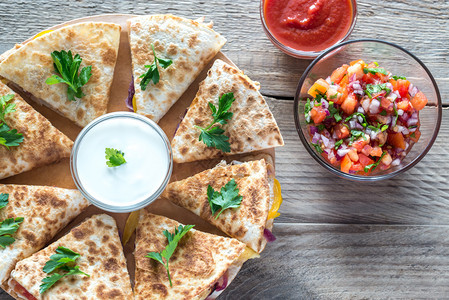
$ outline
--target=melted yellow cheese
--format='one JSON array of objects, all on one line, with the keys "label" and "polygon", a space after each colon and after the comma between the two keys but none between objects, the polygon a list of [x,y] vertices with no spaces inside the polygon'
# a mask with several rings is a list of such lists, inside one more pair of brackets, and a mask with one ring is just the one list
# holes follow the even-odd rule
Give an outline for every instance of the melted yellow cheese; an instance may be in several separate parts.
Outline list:
[{"label": "melted yellow cheese", "polygon": [[244,251],[239,258],[239,260],[242,260],[243,262],[249,260],[249,259],[260,258],[260,255],[256,252],[251,249],[252,248],[246,247]]},{"label": "melted yellow cheese", "polygon": [[276,179],[274,179],[273,191],[274,193],[274,201],[272,206],[268,214],[268,218],[266,219],[273,219],[281,215],[280,214],[278,211],[283,201],[281,193],[281,187],[279,181]]},{"label": "melted yellow cheese", "polygon": [[124,230],[123,239],[122,238],[123,245],[126,245],[129,240],[136,229],[138,224],[140,213],[140,211],[135,211],[131,213],[130,214],[126,222]]},{"label": "melted yellow cheese", "polygon": [[132,101],[133,108],[134,112],[137,112],[136,100],[135,96],[133,96]]},{"label": "melted yellow cheese", "polygon": [[47,30],[43,31],[35,35],[33,39],[35,39],[48,33],[54,31],[52,30]]}]

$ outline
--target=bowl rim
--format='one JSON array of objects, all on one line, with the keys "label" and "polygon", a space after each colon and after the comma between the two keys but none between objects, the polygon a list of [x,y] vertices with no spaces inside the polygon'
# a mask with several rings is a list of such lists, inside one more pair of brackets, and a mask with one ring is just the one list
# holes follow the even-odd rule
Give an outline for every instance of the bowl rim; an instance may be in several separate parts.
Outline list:
[{"label": "bowl rim", "polygon": [[280,50],[285,53],[295,58],[308,59],[312,60],[332,47],[340,44],[348,39],[356,25],[357,21],[358,12],[357,7],[357,0],[350,0],[352,7],[352,17],[351,24],[347,31],[345,35],[335,43],[327,48],[319,51],[305,51],[292,48],[285,45],[280,42],[271,32],[267,25],[265,20],[264,5],[265,0],[260,0],[259,12],[262,25],[264,31],[269,40]]},{"label": "bowl rim", "polygon": [[[294,100],[294,117],[296,130],[304,146],[309,153],[322,167],[341,178],[347,179],[360,182],[371,182],[389,179],[410,169],[416,165],[429,151],[433,145],[438,135],[440,129],[442,117],[442,104],[440,92],[437,84],[433,76],[430,71],[420,59],[412,53],[402,47],[390,42],[378,39],[360,39],[350,40],[333,46],[325,51],[312,61],[312,62],[303,73],[298,83]],[[414,159],[405,166],[393,172],[386,174],[370,176],[357,175],[345,173],[330,165],[318,156],[312,149],[302,131],[299,119],[299,114],[298,110],[299,106],[301,88],[311,69],[324,57],[335,50],[349,44],[358,43],[360,42],[369,42],[386,44],[402,51],[412,57],[415,61],[419,63],[426,72],[432,82],[437,98],[437,111],[438,113],[436,125],[433,135],[425,149]]]}]

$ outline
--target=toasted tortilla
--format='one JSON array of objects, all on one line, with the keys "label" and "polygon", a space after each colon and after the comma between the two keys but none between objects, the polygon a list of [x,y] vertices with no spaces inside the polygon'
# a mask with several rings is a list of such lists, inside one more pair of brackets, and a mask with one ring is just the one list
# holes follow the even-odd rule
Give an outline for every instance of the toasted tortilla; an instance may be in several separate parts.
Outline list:
[{"label": "toasted tortilla", "polygon": [[[136,112],[146,116],[156,122],[162,118],[196,78],[205,66],[220,50],[227,40],[210,28],[212,27],[201,22],[171,15],[151,15],[149,16],[142,16],[130,19],[128,23],[134,82]],[[160,81],[156,85],[152,82],[148,84],[145,91],[141,90],[140,84],[141,80],[140,76],[149,70],[143,66],[153,64],[154,59],[151,44],[155,47],[156,55],[160,58],[171,59],[174,63],[166,69],[159,67]]]},{"label": "toasted tortilla", "polygon": [[162,231],[167,230],[171,233],[181,224],[162,216],[154,215],[142,209],[137,229],[135,257],[136,263],[135,290],[135,299],[205,299],[213,290],[216,282],[223,276],[230,266],[236,263],[241,266],[239,259],[246,246],[235,239],[222,237],[192,229],[182,238],[169,262],[169,270],[174,286],[170,287],[166,270],[158,261],[144,257],[150,252],[159,252],[167,246],[167,240]]},{"label": "toasted tortilla", "polygon": [[[272,203],[268,177],[267,165],[264,159],[260,160],[253,161],[232,165],[220,164],[215,167],[180,181],[170,183],[161,196],[170,201],[191,211],[218,228],[230,236],[239,240],[255,251],[259,253],[263,250],[267,242],[264,236],[264,229],[270,230],[272,226],[272,222],[267,221],[268,213]],[[207,194],[207,189],[210,184],[215,191],[220,191],[223,186],[228,183],[232,178],[236,181],[239,193],[243,198],[239,208],[228,208],[216,219],[212,214]]]},{"label": "toasted tortilla", "polygon": [[[30,93],[44,104],[83,127],[96,118],[106,113],[109,99],[110,87],[112,82],[118,51],[121,29],[119,25],[110,23],[92,22],[86,22],[67,26],[54,30],[28,42],[12,51],[3,60],[0,64],[0,75]],[[81,88],[85,96],[75,101],[69,101],[67,95],[67,85],[62,83],[51,85],[45,83],[46,79],[56,73],[50,53],[60,50],[72,51],[72,55],[79,54],[82,59],[80,70],[87,66],[92,66],[92,76],[86,85]]]},{"label": "toasted tortilla", "polygon": [[89,203],[81,194],[78,190],[65,189],[61,188],[42,186],[12,185],[0,185],[0,193],[5,193],[9,194],[9,202],[7,206],[0,210],[0,221],[10,218],[24,217],[24,221],[20,225],[18,231],[13,235],[15,242],[5,248],[0,248],[0,285],[6,290],[5,285],[9,277],[10,273],[14,268],[17,262],[28,257],[42,248],[63,228],[86,208],[88,207]]},{"label": "toasted tortilla", "polygon": [[[115,220],[110,216],[103,214],[93,216],[74,228],[66,235],[46,248],[17,264],[15,269],[11,274],[11,279],[8,283],[9,291],[16,297],[12,288],[17,283],[37,299],[132,299],[133,295],[126,263]],[[77,266],[90,277],[79,275],[68,276],[61,279],[43,294],[39,294],[39,287],[43,278],[48,276],[42,271],[44,266],[60,245],[66,247],[82,255],[76,261]]]},{"label": "toasted tortilla", "polygon": [[[258,90],[259,86],[251,80],[239,70],[220,60],[216,60],[209,71],[206,79],[200,83],[199,90],[180,125],[171,144],[173,149],[173,158],[175,162],[181,163],[207,159],[228,155],[250,152],[280,146],[284,144],[279,128],[266,102]],[[229,137],[231,151],[227,153],[208,146],[198,139],[201,132],[195,125],[205,128],[213,121],[212,113],[209,107],[211,101],[217,108],[219,99],[223,94],[233,92],[235,99],[229,111],[234,113],[232,117],[222,128],[225,130],[224,134]]]},{"label": "toasted tortilla", "polygon": [[6,123],[12,129],[17,129],[18,133],[22,133],[24,137],[23,142],[18,146],[14,146],[9,149],[0,144],[0,179],[1,179],[27,171],[39,166],[43,166],[70,156],[71,150],[73,143],[70,139],[53,126],[49,121],[35,110],[18,95],[0,81],[0,96],[14,94],[14,99],[7,103],[14,103],[16,111],[6,115]]}]

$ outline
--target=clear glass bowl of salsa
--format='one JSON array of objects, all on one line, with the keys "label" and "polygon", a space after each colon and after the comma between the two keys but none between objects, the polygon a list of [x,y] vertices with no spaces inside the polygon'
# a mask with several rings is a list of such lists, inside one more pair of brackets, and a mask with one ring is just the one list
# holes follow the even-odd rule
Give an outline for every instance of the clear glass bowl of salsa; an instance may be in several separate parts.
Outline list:
[{"label": "clear glass bowl of salsa", "polygon": [[[390,178],[412,168],[428,153],[436,138],[441,124],[442,110],[441,97],[436,82],[428,69],[416,56],[399,46],[382,40],[365,39],[344,42],[329,49],[314,60],[302,75],[295,95],[294,112],[296,128],[300,138],[307,150],[318,163],[333,173],[343,178],[360,181],[375,181]],[[354,167],[368,157],[377,165],[367,164],[368,172],[363,168],[357,171],[356,169],[344,170],[343,163],[346,156],[353,158],[345,152],[349,148],[354,149],[359,141],[375,148],[380,145],[382,153],[391,154],[393,163],[389,162],[386,166],[378,154],[366,152],[362,148],[354,152],[360,156],[351,162]],[[339,95],[332,93],[322,94],[321,103],[315,103],[316,98],[310,95],[314,85],[316,93],[321,93],[317,83],[327,86],[323,81],[329,81],[329,91],[341,86],[356,100],[348,112],[347,100],[339,104]],[[361,59],[367,64],[360,78],[337,78],[338,72],[346,64],[354,68]],[[314,114],[315,121],[308,117],[311,107],[307,103],[316,104],[319,112],[323,109],[329,112],[322,124],[320,118]],[[397,144],[393,137],[400,137],[398,132],[402,132],[408,147],[396,157]],[[417,93],[426,95],[426,102],[417,106],[418,112],[414,110]],[[380,96],[367,97],[367,92],[378,86]],[[398,92],[398,82],[410,82],[405,91]],[[401,105],[409,98],[409,114],[400,110]],[[376,132],[386,136],[385,141],[371,135],[371,145],[367,131],[375,136]],[[330,148],[325,146],[329,141],[321,136],[326,135],[337,144]],[[350,132],[348,137],[339,137],[340,127]],[[412,135],[412,130],[418,133],[412,144],[406,139]],[[388,114],[383,115],[384,109],[388,111],[388,100],[393,104]],[[337,156],[337,161],[329,156],[330,151]],[[364,99],[369,100],[371,105],[364,106]],[[410,123],[410,117],[417,118],[417,122]],[[372,82],[366,82],[367,77],[374,78]],[[386,74],[378,74],[379,68]],[[379,102],[379,108],[373,107]],[[314,121],[321,123],[317,127]],[[395,84],[394,89],[389,82]],[[403,118],[409,116],[409,121]],[[340,117],[336,118],[337,111]]]},{"label": "clear glass bowl of salsa", "polygon": [[285,53],[294,57],[309,59],[313,59],[327,49],[347,39],[351,33],[356,23],[357,13],[357,7],[356,0],[261,0],[260,7],[260,15],[264,31],[273,44]]}]

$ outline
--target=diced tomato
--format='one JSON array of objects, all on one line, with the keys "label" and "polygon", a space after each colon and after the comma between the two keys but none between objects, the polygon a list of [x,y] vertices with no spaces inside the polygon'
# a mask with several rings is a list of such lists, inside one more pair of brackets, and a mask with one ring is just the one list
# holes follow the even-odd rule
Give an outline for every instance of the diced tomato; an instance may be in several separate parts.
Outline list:
[{"label": "diced tomato", "polygon": [[341,96],[339,97],[335,100],[334,99],[334,103],[339,104],[341,105],[347,97],[349,92],[348,91],[346,87],[345,88],[341,88],[340,90]]},{"label": "diced tomato", "polygon": [[381,162],[386,165],[387,165],[387,166],[391,164],[392,160],[392,159],[391,155],[387,152],[384,153],[386,154],[382,157]]},{"label": "diced tomato", "polygon": [[326,117],[326,113],[323,107],[321,106],[314,106],[311,111],[310,114],[310,115],[312,119],[315,124],[320,124]]},{"label": "diced tomato", "polygon": [[351,166],[350,170],[352,171],[356,171],[356,172],[364,170],[364,167],[359,163],[355,163]]},{"label": "diced tomato", "polygon": [[330,78],[332,83],[333,81],[335,84],[339,84],[340,82],[347,72],[349,65],[344,64],[342,67],[340,67],[333,71],[331,76]]},{"label": "diced tomato", "polygon": [[364,70],[363,72],[364,65],[361,63],[357,63],[355,64],[350,66],[347,71],[348,71],[348,77],[350,78],[354,75],[355,75],[355,79],[358,80],[362,79],[364,75]]},{"label": "diced tomato", "polygon": [[387,140],[389,144],[393,145],[394,147],[404,149],[405,151],[405,142],[404,137],[402,133],[389,133],[388,136]]},{"label": "diced tomato", "polygon": [[341,172],[349,173],[349,171],[352,165],[352,162],[348,155],[345,155],[342,160],[340,168],[341,167]]},{"label": "diced tomato", "polygon": [[350,62],[350,66],[352,66],[358,63],[362,64],[360,65],[365,65],[364,61],[361,59],[357,59],[359,60],[352,61]]},{"label": "diced tomato", "polygon": [[346,73],[344,77],[341,80],[339,84],[342,87],[346,87],[349,82],[349,77],[347,73]]},{"label": "diced tomato", "polygon": [[371,156],[375,156],[380,157],[382,155],[382,151],[381,147],[377,146],[376,146],[371,150],[370,154]]},{"label": "diced tomato", "polygon": [[388,81],[392,84],[393,90],[397,90],[398,89],[398,85],[396,80],[392,79],[391,79]]},{"label": "diced tomato", "polygon": [[357,104],[357,100],[354,94],[352,92],[344,101],[341,105],[341,109],[347,114],[349,115],[353,113]]},{"label": "diced tomato", "polygon": [[359,155],[359,160],[361,165],[364,167],[366,166],[374,163],[374,160],[371,159],[367,156],[361,153]]},{"label": "diced tomato", "polygon": [[350,159],[354,162],[357,162],[359,159],[359,157],[356,150],[355,149],[350,151],[349,151],[347,155],[348,155]]},{"label": "diced tomato", "polygon": [[365,145],[361,151],[363,154],[367,156],[371,154],[369,153],[374,149],[369,145]]},{"label": "diced tomato", "polygon": [[410,83],[408,80],[398,79],[397,82],[397,90],[398,90],[401,97],[405,97],[408,93],[408,91]]},{"label": "diced tomato", "polygon": [[326,94],[327,89],[329,88],[329,84],[323,79],[318,79],[310,88],[307,93],[313,97],[317,97],[315,96],[319,93],[322,94]]},{"label": "diced tomato", "polygon": [[375,75],[371,73],[369,73],[365,74],[362,78],[362,80],[368,84],[374,84],[376,81],[376,77]]},{"label": "diced tomato", "polygon": [[357,152],[361,152],[365,145],[366,145],[370,142],[369,141],[367,138],[366,140],[362,138],[359,138],[357,141],[353,142],[352,147],[353,147],[359,151]]},{"label": "diced tomato", "polygon": [[418,110],[418,111],[424,108],[426,105],[428,101],[427,97],[425,95],[422,91],[417,92],[419,93],[414,94],[416,95],[411,99],[411,103],[414,109]]},{"label": "diced tomato", "polygon": [[389,113],[391,113],[394,109],[391,101],[386,98],[382,97],[381,100],[381,104],[382,108],[383,108]]},{"label": "diced tomato", "polygon": [[421,133],[417,128],[417,130],[409,135],[411,140],[415,142],[417,142],[419,139],[421,135]]},{"label": "diced tomato", "polygon": [[397,104],[397,108],[403,110],[403,111],[407,111],[409,108],[409,103],[411,103],[407,100],[403,100],[398,103]]},{"label": "diced tomato", "polygon": [[342,124],[340,123],[335,126],[335,132],[338,139],[338,140],[343,139],[349,136],[350,132],[348,128]]}]

